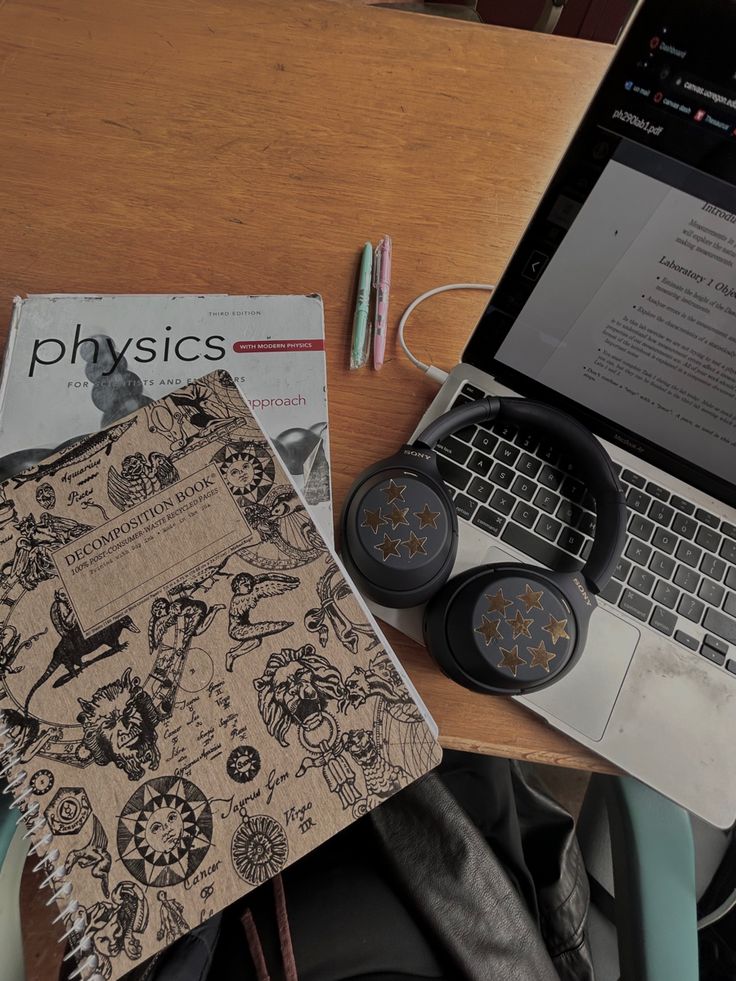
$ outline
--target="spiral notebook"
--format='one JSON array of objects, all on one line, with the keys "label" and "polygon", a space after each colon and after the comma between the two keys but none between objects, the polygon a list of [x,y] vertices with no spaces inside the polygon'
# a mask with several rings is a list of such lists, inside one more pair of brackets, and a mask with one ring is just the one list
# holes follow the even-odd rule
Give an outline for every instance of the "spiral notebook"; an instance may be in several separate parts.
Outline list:
[{"label": "spiral notebook", "polygon": [[[34,853],[83,981],[118,978],[339,831],[436,765],[441,757],[434,725],[365,606],[355,593],[228,373],[216,372],[63,449],[0,486],[0,698],[2,771],[28,828]],[[194,388],[203,413],[167,423]]]}]

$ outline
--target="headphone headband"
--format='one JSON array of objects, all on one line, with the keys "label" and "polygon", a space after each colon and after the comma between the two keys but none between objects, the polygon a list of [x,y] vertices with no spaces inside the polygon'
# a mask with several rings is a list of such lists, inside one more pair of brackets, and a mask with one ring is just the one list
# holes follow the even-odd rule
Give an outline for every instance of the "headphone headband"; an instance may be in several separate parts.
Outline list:
[{"label": "headphone headband", "polygon": [[502,420],[540,432],[562,448],[567,449],[596,504],[596,527],[590,554],[581,572],[595,593],[600,592],[610,579],[623,548],[627,523],[626,502],[611,461],[602,446],[584,426],[562,411],[540,402],[519,398],[488,397],[451,409],[428,425],[411,445],[433,449],[445,437],[471,424]]}]

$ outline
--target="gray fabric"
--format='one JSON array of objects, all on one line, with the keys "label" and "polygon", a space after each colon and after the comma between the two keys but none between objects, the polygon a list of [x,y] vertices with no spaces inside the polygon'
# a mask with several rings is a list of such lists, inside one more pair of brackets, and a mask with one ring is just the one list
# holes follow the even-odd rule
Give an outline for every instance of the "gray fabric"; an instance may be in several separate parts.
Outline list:
[{"label": "gray fabric", "polygon": [[520,981],[560,981],[530,913],[479,831],[436,775],[431,774],[371,814],[372,822],[396,876],[413,898],[431,931],[468,981]]}]

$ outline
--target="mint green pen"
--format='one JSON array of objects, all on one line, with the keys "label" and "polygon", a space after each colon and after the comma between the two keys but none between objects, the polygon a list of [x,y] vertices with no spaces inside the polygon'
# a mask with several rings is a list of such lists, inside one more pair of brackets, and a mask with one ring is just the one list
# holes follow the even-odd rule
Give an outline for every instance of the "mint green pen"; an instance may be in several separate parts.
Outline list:
[{"label": "mint green pen", "polygon": [[373,256],[373,248],[371,242],[366,242],[363,248],[360,265],[356,305],[354,314],[350,366],[351,370],[362,368],[367,363],[369,350],[368,322]]}]

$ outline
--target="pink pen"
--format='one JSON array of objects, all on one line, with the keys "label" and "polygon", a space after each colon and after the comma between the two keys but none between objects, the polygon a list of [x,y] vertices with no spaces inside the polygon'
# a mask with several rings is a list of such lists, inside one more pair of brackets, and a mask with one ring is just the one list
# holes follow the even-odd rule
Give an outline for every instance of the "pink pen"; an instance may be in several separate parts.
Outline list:
[{"label": "pink pen", "polygon": [[375,251],[374,272],[374,287],[376,291],[373,358],[375,370],[380,370],[384,362],[391,277],[392,245],[388,235],[381,239]]}]

